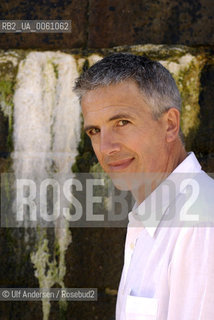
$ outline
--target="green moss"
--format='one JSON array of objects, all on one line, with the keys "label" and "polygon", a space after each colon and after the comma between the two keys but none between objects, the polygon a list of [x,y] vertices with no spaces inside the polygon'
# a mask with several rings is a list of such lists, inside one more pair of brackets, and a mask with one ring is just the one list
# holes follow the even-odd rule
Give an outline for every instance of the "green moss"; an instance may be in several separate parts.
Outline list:
[{"label": "green moss", "polygon": [[158,60],[169,60],[174,58],[178,58],[182,56],[187,52],[191,52],[194,51],[193,49],[185,46],[179,45],[161,45],[145,44],[147,45],[142,45],[124,46],[120,46],[113,48],[114,53],[115,52],[129,52],[133,54],[139,55],[143,55],[147,56],[151,59]]},{"label": "green moss", "polygon": [[13,141],[12,137],[13,131],[13,112],[14,106],[13,99],[15,84],[16,75],[18,70],[18,61],[22,58],[15,52],[4,52],[0,51],[0,107],[5,117],[8,118],[8,128],[9,128],[8,132],[7,143],[9,151],[13,151]]},{"label": "green moss", "polygon": [[191,62],[183,68],[181,68],[177,75],[174,75],[176,81],[182,98],[181,124],[181,127],[185,137],[186,148],[187,150],[191,149],[191,145],[197,131],[199,127],[200,121],[199,115],[200,115],[199,97],[200,91],[200,76],[202,68],[205,62],[204,56],[197,56],[192,58]]},{"label": "green moss", "polygon": [[206,60],[204,53],[199,54],[195,54],[194,50],[190,49],[189,51],[185,48],[181,48],[182,55],[178,54],[172,56],[166,60],[159,60],[172,74],[176,82],[182,98],[181,121],[181,126],[185,139],[186,150],[190,149],[196,133],[199,127],[199,122],[200,108],[199,104],[200,84],[200,79],[201,71]]},{"label": "green moss", "polygon": [[104,172],[100,164],[101,163],[96,163],[92,165],[89,172],[92,173],[104,173]]},{"label": "green moss", "polygon": [[82,125],[80,141],[78,147],[78,154],[75,160],[75,162],[73,166],[72,167],[72,172],[89,172],[91,167],[92,166],[97,163],[97,159],[93,150],[90,139],[86,134],[83,128],[83,122],[82,120]]},{"label": "green moss", "polygon": [[59,75],[58,65],[52,62],[52,64],[54,71],[56,79],[58,79]]},{"label": "green moss", "polygon": [[64,300],[60,300],[59,303],[59,320],[66,320],[67,318],[67,302]]},{"label": "green moss", "polygon": [[[39,239],[38,247],[37,251],[31,254],[31,260],[34,265],[35,270],[36,268],[35,275],[39,281],[40,288],[51,288],[53,285],[55,281],[56,273],[56,266],[55,261],[51,263],[49,260],[50,255],[48,247],[48,241],[46,238],[46,234],[44,229],[43,232],[39,234],[40,238]],[[47,299],[43,299],[42,304],[43,316],[43,320],[48,320],[50,311],[50,301]]]},{"label": "green moss", "polygon": [[[44,288],[48,289],[56,285],[64,289],[64,277],[66,273],[65,255],[67,248],[71,241],[71,237],[67,224],[63,230],[63,234],[55,234],[54,251],[51,255],[51,250],[48,245],[49,244],[48,237],[47,233],[45,229],[38,230],[38,242],[35,251],[31,255],[31,260],[34,265],[35,271],[35,275],[38,279],[40,288]],[[42,303],[43,315],[43,320],[48,320],[51,306],[49,299],[43,299]],[[64,314],[67,307],[67,301],[60,301],[60,310],[61,315]]]},{"label": "green moss", "polygon": [[10,151],[12,150],[13,144],[12,140],[13,122],[13,112],[14,106],[13,102],[14,86],[14,81],[8,80],[1,80],[0,83],[0,105],[3,112],[6,117],[8,117],[8,126],[9,128],[8,133],[7,144]]}]

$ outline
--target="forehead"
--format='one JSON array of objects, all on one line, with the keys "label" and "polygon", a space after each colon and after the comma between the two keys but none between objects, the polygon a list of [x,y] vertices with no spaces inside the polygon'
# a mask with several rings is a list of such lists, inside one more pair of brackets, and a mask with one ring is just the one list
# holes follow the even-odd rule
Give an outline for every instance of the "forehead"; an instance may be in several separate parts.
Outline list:
[{"label": "forehead", "polygon": [[107,86],[98,88],[87,92],[83,97],[81,103],[84,119],[90,117],[94,116],[97,114],[104,116],[106,114],[110,113],[112,114],[120,112],[121,113],[130,113],[130,115],[139,115],[143,112],[147,111],[151,111],[146,103],[143,95],[136,84],[132,81],[126,81],[119,84],[114,84]]}]

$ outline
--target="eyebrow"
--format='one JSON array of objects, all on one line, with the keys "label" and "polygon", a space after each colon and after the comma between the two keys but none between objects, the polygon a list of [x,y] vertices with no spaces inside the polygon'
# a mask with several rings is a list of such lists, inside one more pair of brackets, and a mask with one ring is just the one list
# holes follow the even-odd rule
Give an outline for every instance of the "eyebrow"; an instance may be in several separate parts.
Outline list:
[{"label": "eyebrow", "polygon": [[135,118],[128,113],[120,113],[118,114],[117,114],[109,119],[109,121],[113,121],[114,120],[126,118],[134,120],[133,119]]},{"label": "eyebrow", "polygon": [[[110,117],[108,121],[110,122],[115,120],[122,119],[124,118],[133,120],[135,118],[128,113],[120,113],[118,114],[117,114],[111,117],[111,119]],[[85,133],[86,132],[92,129],[97,128],[99,127],[95,125],[88,125],[90,126],[85,126],[84,129]]]}]

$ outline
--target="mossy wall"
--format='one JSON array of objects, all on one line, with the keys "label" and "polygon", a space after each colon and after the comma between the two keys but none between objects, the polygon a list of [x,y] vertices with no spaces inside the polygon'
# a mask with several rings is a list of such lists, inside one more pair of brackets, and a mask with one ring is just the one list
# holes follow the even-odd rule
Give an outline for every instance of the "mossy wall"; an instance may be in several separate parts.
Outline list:
[{"label": "mossy wall", "polygon": [[[173,74],[182,93],[183,102],[181,123],[184,132],[187,150],[194,150],[204,169],[209,172],[214,171],[214,89],[214,72],[213,49],[214,40],[213,25],[213,3],[209,0],[153,0],[100,0],[61,0],[40,1],[4,0],[0,4],[0,19],[72,19],[72,32],[67,34],[33,33],[28,34],[20,33],[0,34],[0,172],[11,172],[12,164],[11,153],[13,149],[13,97],[16,86],[16,77],[19,63],[33,50],[59,50],[73,55],[76,60],[78,72],[87,67],[110,52],[124,51],[147,55],[162,62]],[[53,229],[48,229],[38,237],[38,232],[32,229],[0,229],[0,252],[1,256],[0,283],[2,287],[38,287],[48,280],[48,285],[72,287],[98,287],[98,302],[69,302],[67,306],[54,302],[45,305],[40,302],[0,302],[0,320],[21,320],[42,319],[47,315],[50,320],[68,319],[73,320],[114,320],[116,295],[123,263],[124,242],[126,230],[122,228],[74,228],[70,230],[72,234],[72,243],[60,252]],[[87,136],[82,132],[76,161],[71,170],[79,172],[87,172],[96,168],[96,159]],[[56,78],[59,71],[55,68]],[[43,264],[38,262],[43,258]],[[35,272],[39,272],[37,279]]]},{"label": "mossy wall", "polygon": [[[1,244],[0,248],[2,260],[0,275],[2,287],[33,287],[46,286],[48,280],[48,286],[85,287],[98,287],[98,302],[71,302],[63,306],[55,302],[43,304],[36,302],[10,302],[0,304],[0,316],[2,320],[11,319],[41,319],[69,319],[73,320],[86,319],[108,320],[113,319],[116,299],[116,294],[123,262],[123,250],[126,230],[122,228],[111,228],[100,229],[88,228],[74,229],[72,231],[72,243],[62,251],[63,266],[58,263],[60,254],[57,250],[57,245],[53,230],[49,230],[41,236],[39,242],[35,240],[39,237],[35,230],[1,229]],[[76,60],[79,72],[111,52],[123,51],[146,55],[151,58],[161,61],[172,73],[182,94],[183,101],[181,123],[185,137],[187,150],[194,150],[201,161],[204,169],[210,172],[214,171],[213,150],[214,133],[213,84],[213,58],[211,49],[207,47],[200,47],[196,48],[180,46],[151,45],[144,46],[118,47],[113,49],[69,51]],[[1,143],[0,156],[0,164],[1,172],[7,172],[11,170],[11,159],[10,154],[13,149],[12,133],[13,129],[13,97],[16,86],[16,78],[18,65],[27,55],[30,51],[16,50],[0,52],[0,102],[1,106],[0,121],[0,139]],[[72,170],[78,172],[89,172],[97,162],[88,137],[82,132],[75,164],[73,165]],[[26,234],[28,239],[26,244]]]}]

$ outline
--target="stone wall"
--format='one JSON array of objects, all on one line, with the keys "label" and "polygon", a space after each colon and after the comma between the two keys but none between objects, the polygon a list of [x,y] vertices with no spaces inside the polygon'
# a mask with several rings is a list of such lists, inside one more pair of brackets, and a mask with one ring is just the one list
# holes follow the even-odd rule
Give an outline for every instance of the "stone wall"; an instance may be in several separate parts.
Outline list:
[{"label": "stone wall", "polygon": [[27,20],[36,19],[72,19],[72,34],[1,34],[1,49],[20,48],[24,49],[33,48],[37,48],[48,50],[52,49],[91,48],[109,48],[120,45],[149,44],[147,43],[158,44],[209,45],[214,45],[213,18],[213,4],[211,0],[156,0],[152,1],[148,0],[104,0],[100,1],[94,0],[67,0],[61,1],[57,0],[37,1],[31,0],[26,2],[19,0],[13,0],[9,1],[1,1],[0,8],[0,19],[23,19]]},{"label": "stone wall", "polygon": [[[163,61],[174,70],[180,58],[188,54],[192,55],[193,61],[174,75],[179,83],[180,78],[185,79],[183,91],[184,104],[183,109],[183,119],[188,128],[189,122],[192,129],[186,133],[187,150],[193,149],[199,158],[205,170],[212,172],[214,168],[214,109],[213,105],[214,97],[214,80],[213,51],[214,37],[213,26],[212,1],[206,0],[183,0],[179,1],[159,0],[152,1],[144,0],[106,0],[98,1],[94,0],[36,1],[31,0],[27,2],[10,0],[0,2],[0,19],[72,19],[72,34],[0,34],[0,48],[7,57],[9,49],[22,49],[16,54],[21,61],[31,49],[40,50],[59,50],[74,55],[78,61],[87,61],[88,65],[101,56],[117,51],[129,51],[139,54],[143,53],[152,58]],[[98,302],[73,302],[68,304],[67,311],[63,311],[57,302],[51,303],[50,320],[61,319],[78,320],[82,319],[95,320],[113,320],[116,298],[116,293],[123,263],[123,252],[126,229],[122,228],[107,228],[103,229],[85,228],[73,228],[72,233],[72,242],[66,253],[66,275],[64,280],[66,287],[98,287]],[[39,283],[35,275],[35,271],[31,262],[30,255],[35,245],[33,240],[26,246],[24,230],[1,229],[0,228],[0,250],[1,256],[0,283],[1,287],[38,287]],[[42,306],[41,302],[0,302],[0,319],[5,320],[27,320],[43,318]],[[13,142],[11,136],[13,125],[13,116],[0,110],[0,172],[8,172],[11,168],[11,160],[10,153],[13,149]],[[7,102],[12,101],[16,79],[17,68],[11,63],[3,63],[0,68],[0,90]],[[83,172],[93,165],[96,160],[87,137],[82,135],[79,152],[74,169]],[[148,46],[148,44],[165,44],[165,46]],[[53,240],[53,234],[49,231],[48,238]],[[185,119],[194,120],[186,123]],[[50,244],[50,253],[53,249]],[[188,87],[187,83],[194,86]]]},{"label": "stone wall", "polygon": [[[179,87],[183,98],[182,115],[182,125],[188,150],[194,149],[204,168],[210,172],[214,169],[213,154],[213,143],[214,137],[213,118],[214,114],[212,105],[213,101],[213,62],[212,51],[206,47],[194,48],[181,46],[151,45],[119,47],[112,49],[103,49],[98,51],[88,50],[88,52],[80,50],[75,54],[71,52],[76,61],[80,73],[82,67],[93,63],[110,52],[127,51],[139,54],[144,54],[160,61],[171,71]],[[66,253],[66,272],[64,283],[66,287],[93,287],[98,288],[98,302],[73,302],[68,304],[66,311],[56,302],[51,303],[49,319],[70,319],[75,320],[84,319],[113,320],[116,298],[116,294],[123,263],[123,252],[126,229],[122,228],[72,228],[72,241]],[[38,287],[39,283],[32,263],[31,254],[35,250],[36,236],[32,230],[28,232],[28,241],[26,245],[26,234],[25,230],[1,229],[1,249],[2,265],[0,275],[1,287]],[[12,133],[13,129],[13,96],[15,88],[18,64],[28,55],[29,51],[19,50],[17,51],[2,51],[0,68],[1,80],[1,130],[0,139],[1,143],[0,156],[1,172],[7,172],[11,170],[11,160],[10,153],[13,149]],[[0,311],[1,319],[33,319],[36,315],[39,320],[43,318],[41,303],[35,302],[10,302],[0,304]],[[89,171],[92,166],[97,162],[88,139],[82,132],[78,155],[72,170],[79,172]],[[46,256],[53,257],[54,247],[54,234],[50,229],[45,236],[50,246],[44,248]],[[37,256],[37,269],[39,264],[39,256]]]}]

